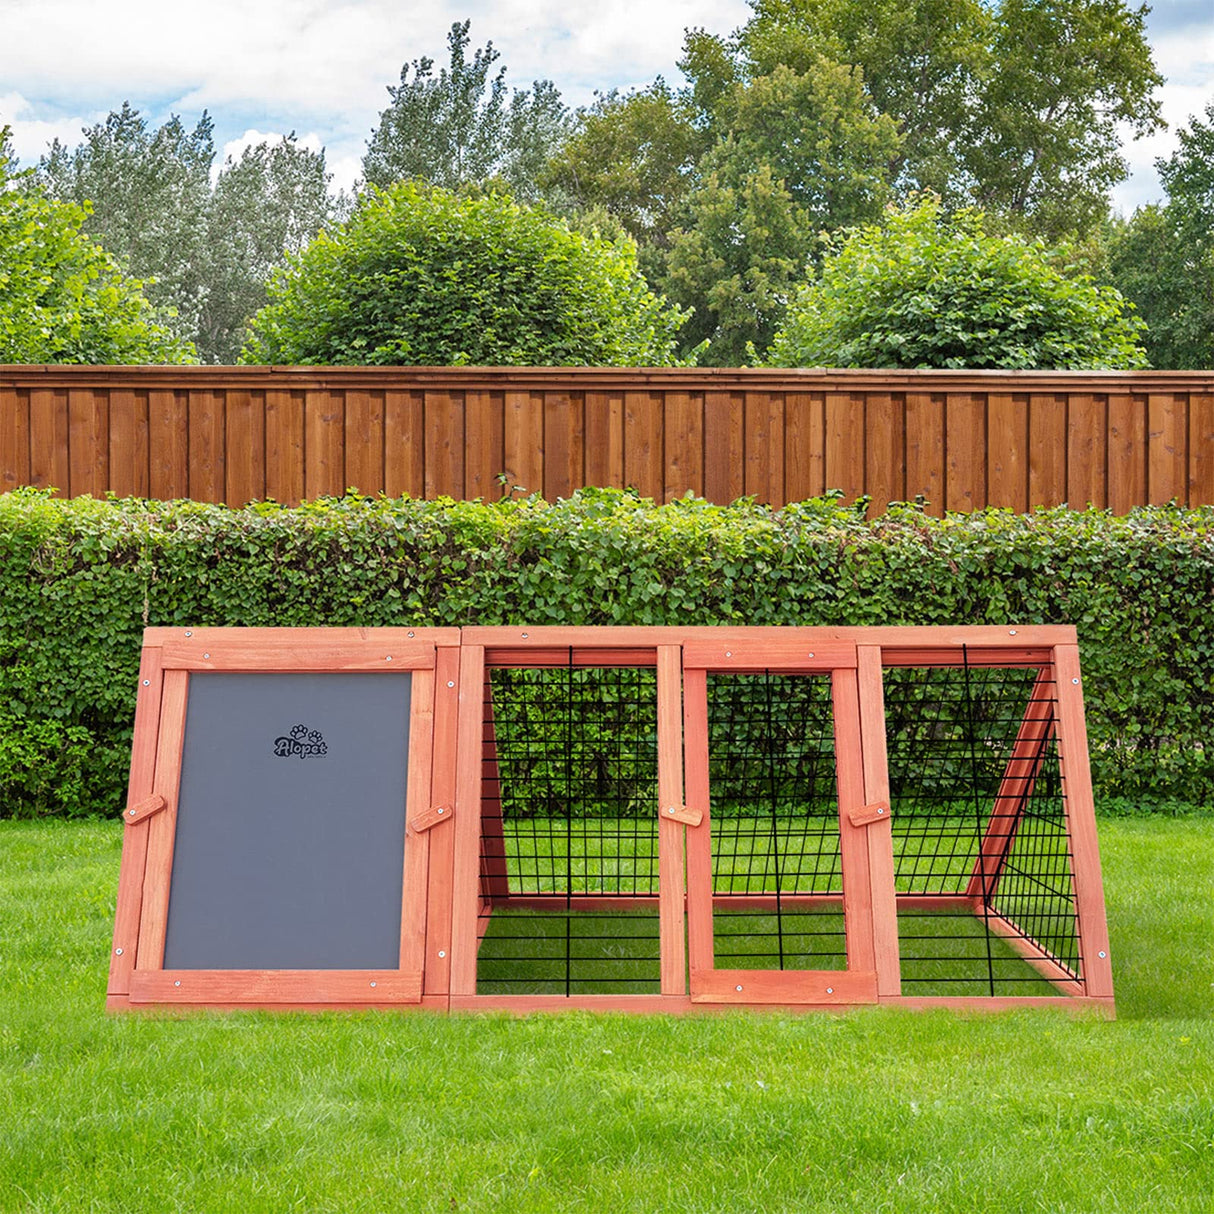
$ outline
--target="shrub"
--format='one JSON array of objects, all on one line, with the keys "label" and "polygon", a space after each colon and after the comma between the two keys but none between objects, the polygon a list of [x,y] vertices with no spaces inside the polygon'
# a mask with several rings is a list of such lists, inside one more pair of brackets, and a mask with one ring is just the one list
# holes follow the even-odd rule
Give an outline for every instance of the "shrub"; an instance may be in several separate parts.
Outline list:
[{"label": "shrub", "polygon": [[[936,519],[905,505],[871,521],[831,497],[775,510],[746,501],[719,507],[691,497],[661,507],[615,490],[583,490],[550,506],[536,498],[498,503],[341,498],[290,508],[262,504],[238,510],[189,502],[58,500],[26,489],[0,497],[0,701],[7,719],[0,737],[0,814],[112,812],[125,786],[142,627],[151,625],[798,624],[805,625],[1075,623],[1081,640],[1093,768],[1100,796],[1145,803],[1214,801],[1214,622],[1214,509],[1144,508],[1122,518],[1058,508],[1021,516],[1000,509]],[[57,791],[22,774],[36,752],[51,764]]]},{"label": "shrub", "polygon": [[497,192],[474,199],[408,180],[366,196],[349,221],[331,237],[323,233],[270,281],[270,303],[255,316],[241,362],[341,365],[676,365],[675,336],[687,315],[653,294],[638,269],[636,245],[627,235],[609,241],[581,233],[539,207],[524,206]]}]

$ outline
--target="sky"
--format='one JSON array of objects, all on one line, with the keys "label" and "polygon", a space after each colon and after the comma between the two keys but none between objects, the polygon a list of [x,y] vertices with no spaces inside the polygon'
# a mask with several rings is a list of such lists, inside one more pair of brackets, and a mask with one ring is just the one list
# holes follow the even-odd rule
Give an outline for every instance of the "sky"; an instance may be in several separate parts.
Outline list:
[{"label": "sky", "polygon": [[[552,79],[570,106],[588,104],[596,91],[643,86],[660,74],[675,84],[684,31],[693,26],[725,35],[743,23],[750,9],[742,0],[287,0],[0,0],[0,125],[10,124],[20,163],[33,164],[55,137],[74,147],[82,131],[127,99],[156,126],[175,112],[192,128],[204,108],[212,114],[219,156],[238,155],[242,146],[293,131],[305,145],[324,148],[335,186],[349,188],[358,176],[365,146],[404,64],[425,55],[445,64],[447,32],[454,21],[470,18],[472,47],[493,41],[512,87],[527,87],[535,78]],[[1175,130],[1214,99],[1214,1],[1159,0],[1148,18],[1149,38],[1166,85],[1158,94],[1169,130],[1123,146],[1132,176],[1114,191],[1114,205],[1125,213],[1162,195],[1153,161],[1175,148]]]}]

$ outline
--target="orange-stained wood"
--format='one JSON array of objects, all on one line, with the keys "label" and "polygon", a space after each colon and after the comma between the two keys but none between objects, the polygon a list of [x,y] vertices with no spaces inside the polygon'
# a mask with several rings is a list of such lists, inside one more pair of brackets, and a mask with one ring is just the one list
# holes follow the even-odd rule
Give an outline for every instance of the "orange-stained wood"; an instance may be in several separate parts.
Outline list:
[{"label": "orange-stained wood", "polygon": [[199,970],[137,970],[132,974],[130,1003],[258,1005],[269,1004],[325,1003],[359,1005],[375,1003],[417,1003],[421,997],[421,974],[384,970],[338,971],[241,970],[221,971]]},{"label": "orange-stained wood", "polygon": [[450,992],[451,996],[474,996],[476,991],[478,905],[482,792],[483,691],[485,672],[483,646],[464,644],[460,650],[458,725],[458,745],[456,753],[456,815],[453,860],[453,898],[451,919]]},{"label": "orange-stained wood", "polygon": [[1064,994],[1075,996],[1086,994],[1083,983],[1047,953],[1037,941],[1028,936],[1015,924],[989,907],[985,908],[979,903],[974,912],[986,928],[1006,942],[1010,948],[1032,968]]},{"label": "orange-stained wood", "polygon": [[850,969],[846,971],[804,971],[716,970],[693,973],[691,1000],[695,1003],[711,1002],[744,1004],[765,1003],[819,1005],[874,1003],[878,997],[876,972]]},{"label": "orange-stained wood", "polygon": [[399,964],[402,971],[420,973],[424,969],[429,928],[428,908],[431,844],[429,833],[420,823],[430,811],[433,768],[434,703],[434,672],[429,670],[413,672],[411,681],[406,806],[406,831],[403,856],[402,901]]},{"label": "orange-stained wood", "polygon": [[684,824],[674,815],[668,815],[666,809],[683,805],[683,758],[681,652],[678,644],[659,647],[657,669],[657,709],[659,824],[659,882],[660,898],[659,917],[661,994],[666,995],[686,995],[685,906],[685,865]]},{"label": "orange-stained wood", "polygon": [[126,808],[123,814],[123,823],[128,826],[136,825],[166,808],[168,803],[161,794],[153,794]]},{"label": "orange-stained wood", "polygon": [[816,641],[811,637],[803,640],[798,637],[776,640],[754,640],[739,636],[728,629],[722,629],[721,640],[688,639],[684,645],[684,662],[689,669],[695,667],[724,672],[744,672],[778,668],[783,671],[822,671],[854,665],[855,649],[851,643],[827,640]]},{"label": "orange-stained wood", "polygon": [[863,806],[857,810],[849,811],[848,816],[852,826],[861,827],[889,820],[890,814],[890,807],[888,802],[883,801]]},{"label": "orange-stained wood", "polygon": [[[455,825],[441,823],[430,831],[429,876],[425,971],[425,990],[428,995],[446,995],[450,991],[451,929],[454,890],[453,877],[455,845]],[[457,743],[462,689],[460,681],[461,650],[455,646],[440,646],[435,671],[435,705],[432,784],[430,788],[431,806],[455,806],[457,791]]]},{"label": "orange-stained wood", "polygon": [[667,805],[663,803],[660,812],[663,819],[681,823],[687,826],[697,827],[701,825],[703,820],[703,814],[700,810],[690,808],[684,805]]}]

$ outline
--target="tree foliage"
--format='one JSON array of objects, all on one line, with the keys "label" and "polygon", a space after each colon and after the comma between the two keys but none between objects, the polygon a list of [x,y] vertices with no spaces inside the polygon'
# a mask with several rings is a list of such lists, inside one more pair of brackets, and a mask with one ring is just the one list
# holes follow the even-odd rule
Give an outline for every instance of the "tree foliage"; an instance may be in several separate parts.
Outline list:
[{"label": "tree foliage", "polygon": [[[146,299],[139,280],[129,277],[118,263],[84,232],[88,208],[51,199],[28,172],[10,172],[7,156],[0,150],[0,363],[160,364],[194,362],[191,347],[175,339],[168,327],[168,318]],[[0,149],[6,145],[7,130],[0,132]]]},{"label": "tree foliage", "polygon": [[1153,367],[1187,369],[1214,367],[1214,103],[1209,104],[1203,118],[1193,117],[1187,127],[1178,131],[1178,147],[1170,157],[1156,162],[1168,197],[1164,204],[1140,208],[1128,222],[1116,226],[1110,244],[1110,276],[1119,289],[1135,303],[1149,327],[1144,341]]},{"label": "tree foliage", "polygon": [[904,367],[1047,369],[1133,368],[1145,365],[1145,352],[1137,342],[1139,323],[1116,289],[1064,276],[1054,268],[1044,243],[1014,235],[999,237],[985,233],[982,213],[966,209],[946,220],[936,199],[929,197],[908,208],[893,211],[884,225],[866,225],[844,233],[792,301],[786,319],[764,361],[773,366]]},{"label": "tree foliage", "polygon": [[242,362],[312,364],[659,365],[675,363],[676,333],[685,315],[651,292],[637,269],[635,243],[626,236],[612,242],[583,234],[541,208],[524,206],[497,192],[472,199],[413,181],[366,195],[347,223],[331,236],[323,234],[273,277],[269,304],[255,317]]},{"label": "tree foliage", "polygon": [[299,146],[293,134],[274,144],[246,148],[238,160],[227,160],[212,184],[215,154],[212,119],[205,113],[191,132],[176,115],[155,129],[134,108],[126,103],[84,133],[84,141],[72,150],[56,140],[38,165],[38,175],[52,197],[91,207],[85,230],[146,282],[149,299],[176,312],[173,327],[178,336],[195,344],[206,362],[232,362],[241,346],[248,317],[265,302],[265,280],[286,251],[296,251],[335,216],[336,201],[329,196],[324,156]]},{"label": "tree foliage", "polygon": [[468,58],[470,21],[453,23],[448,36],[449,64],[434,75],[434,60],[424,56],[401,68],[400,85],[387,87],[392,103],[382,112],[362,164],[367,183],[383,188],[398,180],[414,178],[453,190],[498,179],[519,198],[535,198],[539,174],[569,129],[569,114],[551,81],[535,81],[531,89],[516,89],[507,97],[505,66],[490,74],[500,56],[490,41]]}]

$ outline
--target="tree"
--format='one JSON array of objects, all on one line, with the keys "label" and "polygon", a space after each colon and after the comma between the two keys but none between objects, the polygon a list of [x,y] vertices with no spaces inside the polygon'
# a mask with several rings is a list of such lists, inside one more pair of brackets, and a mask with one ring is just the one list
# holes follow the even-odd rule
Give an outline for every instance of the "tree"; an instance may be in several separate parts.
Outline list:
[{"label": "tree", "polygon": [[538,197],[537,177],[567,132],[570,120],[557,88],[549,81],[535,81],[532,90],[517,90],[507,99],[504,65],[490,78],[490,71],[500,56],[489,42],[468,60],[470,21],[453,23],[448,35],[450,63],[434,76],[434,60],[424,56],[402,67],[399,87],[388,86],[391,104],[382,112],[362,164],[367,183],[383,188],[400,179],[415,178],[449,189],[482,184],[496,177],[522,199]]},{"label": "tree", "polygon": [[1214,106],[1213,102],[1205,109],[1205,121],[1193,116],[1188,127],[1178,131],[1178,148],[1171,156],[1156,162],[1167,194],[1167,202],[1138,209],[1128,222],[1116,226],[1110,244],[1110,275],[1114,284],[1135,304],[1149,326],[1145,342],[1152,366],[1161,368],[1190,369],[1214,367]]},{"label": "tree", "polygon": [[49,198],[30,172],[13,173],[5,149],[8,129],[0,133],[0,363],[74,363],[107,364],[181,363],[194,361],[192,349],[171,334],[166,317],[143,295],[141,282],[126,275],[116,260],[95,244],[83,230],[88,216],[87,208]]},{"label": "tree", "polygon": [[611,242],[584,235],[542,208],[525,206],[500,193],[469,197],[408,180],[365,195],[348,221],[331,236],[324,234],[275,274],[270,286],[270,302],[253,320],[251,337],[242,355],[243,362],[321,364],[663,365],[675,363],[676,333],[686,314],[651,293],[636,266],[636,246],[627,236]]},{"label": "tree", "polygon": [[936,198],[928,197],[907,208],[892,210],[885,225],[863,225],[839,236],[819,269],[798,291],[764,361],[769,366],[909,367],[1046,369],[1127,368],[1145,366],[1145,352],[1137,342],[1140,324],[1121,295],[1113,288],[1094,284],[1090,278],[1069,279],[1052,267],[1045,243],[1015,235],[999,237],[986,234],[981,213],[966,209],[946,219]]},{"label": "tree", "polygon": [[38,173],[48,192],[59,200],[91,205],[85,229],[145,282],[149,299],[176,312],[172,324],[179,337],[193,342],[206,362],[232,361],[241,347],[246,319],[265,302],[265,283],[272,267],[281,262],[285,251],[297,249],[333,218],[338,203],[328,194],[324,155],[298,146],[293,133],[276,144],[246,148],[237,161],[227,160],[212,185],[213,147],[211,119],[205,112],[191,133],[176,115],[156,130],[127,102],[85,133],[85,140],[71,151],[57,140],[39,163]]}]

